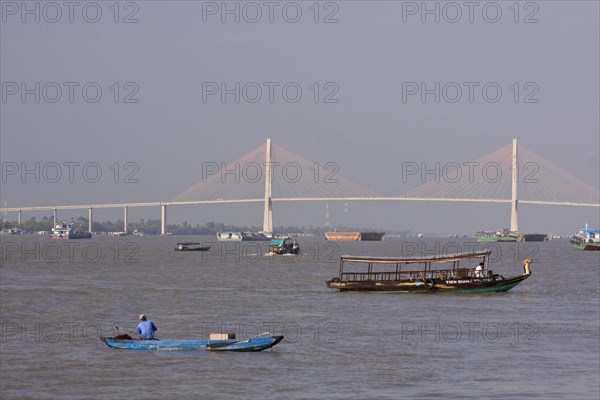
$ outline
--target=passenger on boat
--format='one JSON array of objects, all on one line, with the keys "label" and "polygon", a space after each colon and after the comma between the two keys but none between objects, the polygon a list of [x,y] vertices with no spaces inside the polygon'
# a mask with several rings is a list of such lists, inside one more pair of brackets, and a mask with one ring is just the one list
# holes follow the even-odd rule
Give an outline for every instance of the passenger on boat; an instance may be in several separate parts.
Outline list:
[{"label": "passenger on boat", "polygon": [[299,250],[299,245],[296,239],[294,239],[292,247],[292,254],[299,254],[300,248]]},{"label": "passenger on boat", "polygon": [[154,334],[157,330],[157,328],[151,320],[147,320],[145,314],[141,314],[139,317],[140,322],[136,330],[140,335],[142,340],[150,340],[154,338]]},{"label": "passenger on boat", "polygon": [[483,272],[484,264],[482,261],[475,269],[475,277],[483,277]]}]

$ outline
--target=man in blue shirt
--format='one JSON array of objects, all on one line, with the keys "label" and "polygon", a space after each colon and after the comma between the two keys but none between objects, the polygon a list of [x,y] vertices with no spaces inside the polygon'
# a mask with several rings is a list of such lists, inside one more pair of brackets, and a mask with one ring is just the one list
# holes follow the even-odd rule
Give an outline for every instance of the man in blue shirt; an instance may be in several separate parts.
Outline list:
[{"label": "man in blue shirt", "polygon": [[139,317],[140,322],[136,330],[140,335],[142,339],[146,340],[150,340],[154,338],[154,334],[157,328],[153,322],[147,319],[145,315],[141,314]]}]

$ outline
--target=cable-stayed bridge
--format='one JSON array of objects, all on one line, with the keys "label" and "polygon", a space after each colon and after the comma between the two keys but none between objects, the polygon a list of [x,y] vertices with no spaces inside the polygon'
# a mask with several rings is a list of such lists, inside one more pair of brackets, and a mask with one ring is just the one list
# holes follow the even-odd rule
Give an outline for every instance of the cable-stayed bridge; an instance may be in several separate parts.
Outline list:
[{"label": "cable-stayed bridge", "polygon": [[264,203],[263,228],[265,232],[273,232],[273,202],[329,201],[424,201],[449,202],[511,203],[511,231],[518,232],[518,204],[525,204],[589,207],[600,207],[600,192],[596,189],[524,147],[518,147],[516,139],[512,143],[471,162],[435,163],[431,164],[408,162],[402,163],[402,181],[419,180],[425,183],[398,196],[382,196],[338,175],[338,166],[334,163],[321,164],[304,159],[267,139],[265,143],[231,163],[204,162],[201,166],[201,180],[197,183],[167,201],[104,204],[57,205],[26,207],[0,208],[0,212],[16,212],[19,224],[24,211],[53,211],[55,224],[58,210],[88,209],[89,230],[91,230],[94,209],[123,208],[124,216],[124,232],[128,229],[128,209],[132,207],[161,207],[161,233],[165,234],[168,206],[240,203]]}]

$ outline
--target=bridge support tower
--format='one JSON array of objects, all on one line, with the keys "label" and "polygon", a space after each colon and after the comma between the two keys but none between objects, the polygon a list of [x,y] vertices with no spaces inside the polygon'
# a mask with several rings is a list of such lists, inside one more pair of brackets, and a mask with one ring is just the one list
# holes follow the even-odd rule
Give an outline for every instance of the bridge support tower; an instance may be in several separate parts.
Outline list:
[{"label": "bridge support tower", "polygon": [[272,180],[271,157],[271,140],[267,138],[266,147],[265,174],[265,190],[264,205],[263,228],[263,232],[271,233],[273,232],[272,209]]},{"label": "bridge support tower", "polygon": [[513,140],[512,165],[511,164],[512,172],[512,185],[511,208],[511,214],[510,231],[513,233],[518,233],[518,221],[517,210],[518,206],[517,193],[518,173],[517,152],[517,140],[515,137]]},{"label": "bridge support tower", "polygon": [[161,235],[165,235],[166,233],[166,226],[167,210],[167,206],[165,205],[161,205]]}]

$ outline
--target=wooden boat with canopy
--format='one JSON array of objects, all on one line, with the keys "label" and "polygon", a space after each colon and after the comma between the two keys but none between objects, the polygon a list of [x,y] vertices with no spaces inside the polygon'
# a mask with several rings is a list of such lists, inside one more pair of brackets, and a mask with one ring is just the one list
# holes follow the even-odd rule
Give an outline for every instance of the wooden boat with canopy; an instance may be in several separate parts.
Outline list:
[{"label": "wooden boat with canopy", "polygon": [[504,292],[509,290],[526,279],[531,275],[530,265],[532,260],[528,259],[523,260],[523,274],[506,278],[501,275],[493,273],[489,268],[491,250],[444,255],[407,257],[403,258],[385,257],[342,256],[340,260],[339,276],[325,282],[329,288],[345,291],[423,292]]}]

